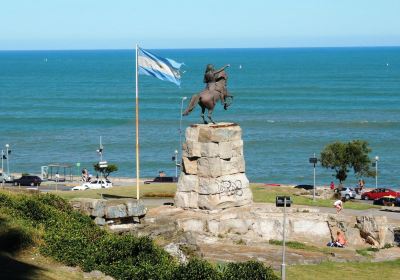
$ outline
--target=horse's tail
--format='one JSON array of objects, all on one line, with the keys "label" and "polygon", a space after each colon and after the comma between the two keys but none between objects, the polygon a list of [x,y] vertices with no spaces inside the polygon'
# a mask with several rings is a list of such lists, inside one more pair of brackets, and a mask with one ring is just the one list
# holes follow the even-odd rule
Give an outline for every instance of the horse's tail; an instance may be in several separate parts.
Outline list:
[{"label": "horse's tail", "polygon": [[182,115],[185,116],[187,116],[195,107],[197,103],[198,105],[198,103],[200,99],[200,95],[198,93],[197,95],[193,95],[188,106]]}]

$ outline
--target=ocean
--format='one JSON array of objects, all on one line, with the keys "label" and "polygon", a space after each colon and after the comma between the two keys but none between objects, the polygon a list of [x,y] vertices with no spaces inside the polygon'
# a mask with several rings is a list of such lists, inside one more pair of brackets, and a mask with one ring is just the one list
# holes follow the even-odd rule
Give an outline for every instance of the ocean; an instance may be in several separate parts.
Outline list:
[{"label": "ocean", "polygon": [[[155,177],[161,169],[171,176],[175,176],[174,151],[179,148],[179,130],[181,98],[187,96],[184,107],[192,95],[204,88],[203,75],[207,63],[213,63],[217,68],[230,63],[228,89],[234,97],[232,106],[225,112],[219,103],[213,116],[216,121],[235,122],[242,126],[247,177],[253,182],[303,184],[313,184],[313,166],[307,161],[315,152],[317,157],[325,145],[335,141],[367,140],[372,149],[371,158],[378,156],[378,185],[397,188],[399,184],[400,156],[400,48],[304,48],[282,49],[204,49],[150,50],[156,54],[184,63],[181,87],[146,76],[139,76],[140,142],[141,177]],[[104,148],[104,159],[119,166],[116,176],[135,177],[135,59],[134,50],[89,50],[85,51],[0,51],[0,147],[9,144],[12,152],[9,158],[11,172],[40,173],[40,167],[53,163],[72,164],[75,175],[84,167],[93,170],[93,164],[99,160],[97,152],[101,135]],[[316,170],[316,185],[328,185],[334,178],[331,171],[317,165]],[[182,120],[183,128],[200,121],[200,107]],[[345,185],[355,185],[358,179],[350,172]],[[364,178],[367,186],[375,187],[375,178]]]}]

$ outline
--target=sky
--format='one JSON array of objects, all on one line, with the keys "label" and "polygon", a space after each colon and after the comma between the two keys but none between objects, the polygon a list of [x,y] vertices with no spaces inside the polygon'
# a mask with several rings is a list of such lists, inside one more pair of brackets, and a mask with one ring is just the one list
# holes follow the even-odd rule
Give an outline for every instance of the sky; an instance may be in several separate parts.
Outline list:
[{"label": "sky", "polygon": [[147,48],[161,49],[166,48],[245,48],[284,47],[332,47],[355,46],[400,46],[400,0],[237,0],[201,1],[167,0],[148,0],[144,1],[126,0],[0,0],[0,50],[95,49],[132,49],[136,43]]}]

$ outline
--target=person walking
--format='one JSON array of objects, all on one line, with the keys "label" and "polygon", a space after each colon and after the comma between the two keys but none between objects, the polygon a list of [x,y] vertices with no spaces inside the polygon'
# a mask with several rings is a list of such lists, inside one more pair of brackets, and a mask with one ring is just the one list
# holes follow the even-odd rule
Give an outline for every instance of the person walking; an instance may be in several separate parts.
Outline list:
[{"label": "person walking", "polygon": [[340,200],[335,201],[334,204],[333,204],[336,209],[337,214],[338,214],[342,211],[343,207],[343,201],[339,199]]}]

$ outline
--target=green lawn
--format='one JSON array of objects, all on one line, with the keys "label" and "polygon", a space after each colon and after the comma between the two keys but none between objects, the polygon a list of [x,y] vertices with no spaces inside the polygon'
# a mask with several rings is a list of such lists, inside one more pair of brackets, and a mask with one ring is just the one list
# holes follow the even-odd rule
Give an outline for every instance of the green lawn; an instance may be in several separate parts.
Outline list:
[{"label": "green lawn", "polygon": [[338,279],[345,280],[349,279],[354,280],[360,279],[365,280],[390,279],[399,279],[400,267],[400,259],[395,261],[377,262],[345,262],[341,263],[333,262],[326,262],[315,265],[296,265],[287,267],[287,279],[298,280],[307,280],[312,279],[327,280]]},{"label": "green lawn", "polygon": [[[318,199],[314,202],[311,198],[295,195],[299,190],[288,187],[277,187],[265,186],[262,184],[254,183],[249,185],[252,189],[254,202],[275,203],[275,199],[277,195],[288,195],[292,197],[294,205],[301,205],[325,207],[332,207],[334,200]],[[54,192],[57,194],[66,199],[70,199],[78,197],[99,198],[101,193],[125,196],[129,196],[136,197],[136,186],[131,186],[127,187],[115,187],[108,189],[94,190],[78,191],[68,192],[62,191]],[[176,183],[161,183],[157,184],[140,184],[140,197],[173,197],[176,191]],[[350,209],[363,210],[376,207],[376,206],[355,201],[349,201],[345,203],[345,209]]]},{"label": "green lawn", "polygon": [[[281,195],[286,195],[291,196],[294,205],[304,205],[311,206],[328,207],[332,207],[334,200],[326,199],[321,199],[317,198],[315,202],[310,198],[301,196],[295,194],[299,191],[293,188],[287,187],[279,187],[265,186],[262,184],[251,184],[251,188],[253,193],[253,198],[254,202],[264,202],[275,203],[276,196]],[[345,208],[347,209],[364,210],[372,208],[376,208],[376,206],[356,201],[349,201],[345,203]]]},{"label": "green lawn", "polygon": [[[126,186],[122,187],[114,187],[107,189],[90,190],[80,191],[64,191],[52,192],[66,199],[81,198],[100,198],[102,193],[107,194],[125,196],[132,197],[136,198],[136,186]],[[163,183],[159,184],[140,184],[140,197],[173,197],[176,191],[176,184],[172,183]]]}]

